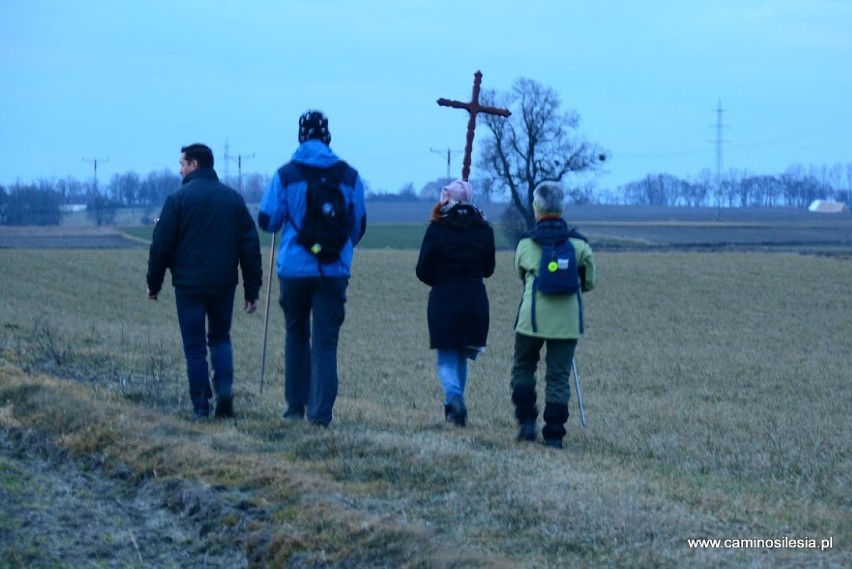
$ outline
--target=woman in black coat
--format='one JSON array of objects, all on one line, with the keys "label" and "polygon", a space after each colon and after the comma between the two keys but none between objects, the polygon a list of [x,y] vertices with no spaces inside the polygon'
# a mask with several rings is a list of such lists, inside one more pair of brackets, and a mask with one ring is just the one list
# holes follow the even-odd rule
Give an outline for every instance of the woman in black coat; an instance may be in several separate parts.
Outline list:
[{"label": "woman in black coat", "polygon": [[493,231],[480,209],[471,203],[473,191],[469,182],[457,180],[442,189],[441,200],[433,209],[432,218],[424,236],[416,269],[418,279],[432,287],[429,297],[427,316],[430,335],[430,348],[437,351],[437,374],[445,395],[444,407],[446,420],[462,427],[466,425],[467,411],[464,398],[467,375],[467,359],[474,360],[485,349],[489,325],[489,303],[483,280],[493,274],[495,266],[495,248]]}]

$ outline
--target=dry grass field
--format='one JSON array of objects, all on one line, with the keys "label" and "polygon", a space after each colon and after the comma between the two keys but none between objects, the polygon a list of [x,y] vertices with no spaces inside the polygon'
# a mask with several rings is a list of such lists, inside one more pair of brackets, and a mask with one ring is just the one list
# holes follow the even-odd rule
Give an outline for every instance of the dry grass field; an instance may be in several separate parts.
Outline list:
[{"label": "dry grass field", "polygon": [[[468,429],[446,426],[425,320],[428,289],[414,278],[415,251],[365,250],[357,254],[340,345],[341,388],[333,424],[328,430],[283,423],[283,317],[273,299],[264,390],[259,382],[264,313],[234,316],[236,419],[196,425],[185,420],[190,411],[173,297],[168,287],[157,304],[144,299],[145,250],[0,250],[0,556],[9,567],[720,567],[847,567],[852,565],[852,502],[849,491],[852,468],[852,340],[851,259],[779,253],[599,252],[600,287],[586,296],[587,334],[576,353],[589,427],[582,430],[573,398],[565,451],[516,443],[508,386],[514,318],[520,292],[508,252],[499,252],[497,273],[487,282],[493,318],[487,353],[470,367]],[[690,539],[721,540],[715,547],[695,547]]]}]

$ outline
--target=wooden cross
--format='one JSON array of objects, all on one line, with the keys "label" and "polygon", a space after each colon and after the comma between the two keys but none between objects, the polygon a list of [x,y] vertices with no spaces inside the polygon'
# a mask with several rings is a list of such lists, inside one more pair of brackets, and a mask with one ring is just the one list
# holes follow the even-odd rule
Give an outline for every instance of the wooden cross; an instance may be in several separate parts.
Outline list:
[{"label": "wooden cross", "polygon": [[477,114],[480,112],[508,117],[512,114],[508,109],[480,105],[479,101],[479,97],[482,74],[480,71],[475,71],[472,97],[471,101],[467,102],[458,101],[441,98],[437,100],[438,105],[456,108],[466,109],[469,113],[469,119],[467,129],[466,144],[463,162],[462,179],[467,181],[470,171],[472,148]]}]

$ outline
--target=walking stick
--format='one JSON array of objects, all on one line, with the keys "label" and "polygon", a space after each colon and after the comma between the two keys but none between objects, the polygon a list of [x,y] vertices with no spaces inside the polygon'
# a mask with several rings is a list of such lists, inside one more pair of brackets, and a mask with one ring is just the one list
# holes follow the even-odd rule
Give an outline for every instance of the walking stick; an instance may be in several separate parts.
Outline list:
[{"label": "walking stick", "polygon": [[581,423],[583,428],[586,429],[586,419],[583,402],[582,395],[579,378],[577,371],[576,361],[573,358],[572,363],[573,373],[575,381],[575,384],[577,395],[578,406],[580,411],[581,417]]},{"label": "walking stick", "polygon": [[265,310],[263,339],[261,368],[260,379],[260,393],[263,393],[266,357],[268,330],[269,309],[273,276],[276,234],[273,232],[270,249],[270,253],[268,285]]}]

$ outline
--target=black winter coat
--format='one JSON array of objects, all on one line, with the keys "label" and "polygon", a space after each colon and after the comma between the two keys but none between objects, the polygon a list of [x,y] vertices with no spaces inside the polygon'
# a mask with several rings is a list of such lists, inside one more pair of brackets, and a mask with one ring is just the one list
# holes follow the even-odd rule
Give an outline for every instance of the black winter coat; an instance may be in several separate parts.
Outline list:
[{"label": "black winter coat", "polygon": [[417,278],[432,288],[429,297],[427,315],[430,337],[430,349],[452,349],[468,346],[485,347],[489,326],[489,303],[483,279],[491,276],[495,268],[495,247],[493,230],[474,206],[460,202],[449,209],[447,215],[429,225],[424,236],[416,269]]},{"label": "black winter coat", "polygon": [[231,188],[219,182],[216,172],[211,168],[199,168],[184,178],[182,187],[167,198],[154,231],[149,253],[147,284],[150,291],[155,294],[161,290],[166,269],[171,269],[173,287],[234,288],[238,283],[238,266],[242,269],[245,300],[258,300],[262,277],[262,264],[258,234],[253,220],[241,195]]}]

